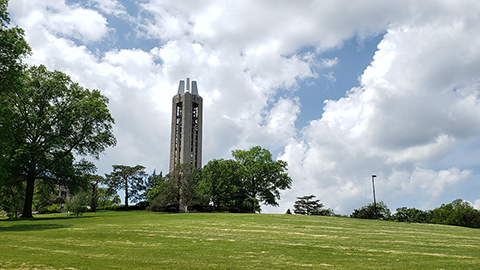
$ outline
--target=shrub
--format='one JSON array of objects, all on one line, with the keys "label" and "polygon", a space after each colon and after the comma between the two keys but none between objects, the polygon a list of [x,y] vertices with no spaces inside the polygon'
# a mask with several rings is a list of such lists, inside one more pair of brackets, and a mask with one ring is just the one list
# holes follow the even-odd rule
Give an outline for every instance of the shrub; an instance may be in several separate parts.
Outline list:
[{"label": "shrub", "polygon": [[373,203],[363,206],[359,209],[354,209],[354,211],[351,215],[352,218],[370,219],[374,219],[387,220],[391,218],[390,210],[388,208],[383,202],[380,202],[376,204],[376,214],[375,211],[375,206]]},{"label": "shrub", "polygon": [[430,223],[432,220],[432,212],[430,211],[423,211],[419,209],[413,208],[402,207],[396,209],[396,213],[392,215],[392,220],[395,220],[400,222],[421,223]]},{"label": "shrub", "polygon": [[39,208],[37,212],[39,214],[57,213],[60,213],[60,205],[55,203],[54,203],[52,205],[45,207]]},{"label": "shrub", "polygon": [[50,205],[52,206],[47,207],[48,212],[51,213],[60,213],[60,207],[59,205],[54,203],[55,204]]},{"label": "shrub", "polygon": [[77,216],[77,217],[87,211],[87,206],[90,202],[89,198],[87,193],[81,193],[70,200],[66,202],[65,206],[66,210]]}]

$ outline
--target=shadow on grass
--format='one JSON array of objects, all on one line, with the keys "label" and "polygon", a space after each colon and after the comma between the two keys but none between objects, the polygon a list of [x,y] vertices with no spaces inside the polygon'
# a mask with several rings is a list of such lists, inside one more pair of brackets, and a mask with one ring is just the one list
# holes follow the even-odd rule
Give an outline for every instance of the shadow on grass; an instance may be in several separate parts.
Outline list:
[{"label": "shadow on grass", "polygon": [[70,225],[54,224],[13,224],[12,226],[6,227],[0,227],[0,232],[5,231],[40,231],[45,230],[58,229],[70,227]]},{"label": "shadow on grass", "polygon": [[0,220],[0,232],[5,231],[38,231],[56,229],[67,228],[73,226],[69,224],[49,223],[40,223],[37,221],[51,221],[53,222],[61,220],[83,219],[88,218],[92,218],[91,216],[85,217],[65,216],[63,217],[36,217],[32,219],[27,219],[5,220]]}]

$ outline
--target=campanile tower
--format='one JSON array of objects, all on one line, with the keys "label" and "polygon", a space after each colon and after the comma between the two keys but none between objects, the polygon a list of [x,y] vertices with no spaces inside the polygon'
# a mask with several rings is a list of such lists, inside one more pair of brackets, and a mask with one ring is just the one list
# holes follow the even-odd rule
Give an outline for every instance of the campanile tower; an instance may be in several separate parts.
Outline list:
[{"label": "campanile tower", "polygon": [[182,80],[179,82],[178,93],[173,97],[172,108],[171,148],[170,159],[170,172],[172,172],[178,164],[182,164],[191,163],[196,168],[201,168],[202,164],[202,128],[203,106],[203,99],[198,95],[197,81],[191,81],[187,77],[186,82]]}]

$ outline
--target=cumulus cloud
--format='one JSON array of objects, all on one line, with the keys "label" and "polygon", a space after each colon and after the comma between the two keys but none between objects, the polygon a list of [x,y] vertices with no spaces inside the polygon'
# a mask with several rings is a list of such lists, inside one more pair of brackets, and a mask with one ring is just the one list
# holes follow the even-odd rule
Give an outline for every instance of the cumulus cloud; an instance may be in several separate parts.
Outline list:
[{"label": "cumulus cloud", "polygon": [[96,11],[76,5],[68,5],[64,2],[50,0],[48,1],[11,1],[10,6],[14,11],[19,10],[20,20],[25,23],[22,27],[42,32],[46,31],[54,35],[58,35],[77,39],[87,43],[92,42],[99,41],[108,34],[108,30],[107,21],[104,16]]}]

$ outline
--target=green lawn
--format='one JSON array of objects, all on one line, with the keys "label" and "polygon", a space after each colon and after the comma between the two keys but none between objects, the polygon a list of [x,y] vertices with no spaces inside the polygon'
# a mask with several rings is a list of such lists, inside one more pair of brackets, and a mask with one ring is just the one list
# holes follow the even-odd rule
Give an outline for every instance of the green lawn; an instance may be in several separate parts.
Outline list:
[{"label": "green lawn", "polygon": [[32,220],[0,221],[0,269],[249,269],[480,269],[480,230],[467,228],[435,225],[412,224],[330,217],[258,214],[164,214],[140,211],[136,212],[114,212],[88,213],[80,218],[68,217],[64,214],[41,215]]}]

